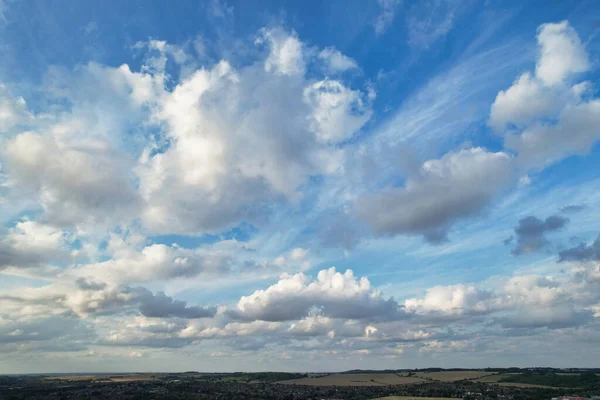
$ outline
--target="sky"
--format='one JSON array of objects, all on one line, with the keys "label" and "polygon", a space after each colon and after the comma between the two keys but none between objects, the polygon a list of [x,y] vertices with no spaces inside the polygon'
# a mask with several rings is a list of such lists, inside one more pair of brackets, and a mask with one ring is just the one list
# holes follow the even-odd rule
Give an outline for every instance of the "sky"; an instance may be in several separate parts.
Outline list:
[{"label": "sky", "polygon": [[593,0],[536,2],[480,0],[184,1],[0,0],[0,373],[162,371],[336,371],[352,369],[515,366],[598,367],[600,356],[600,3]]}]

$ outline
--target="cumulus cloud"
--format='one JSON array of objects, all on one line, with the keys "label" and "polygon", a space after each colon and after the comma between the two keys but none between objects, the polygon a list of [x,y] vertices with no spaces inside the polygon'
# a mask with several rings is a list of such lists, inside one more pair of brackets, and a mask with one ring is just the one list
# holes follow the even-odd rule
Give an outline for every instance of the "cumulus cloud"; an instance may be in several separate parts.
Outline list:
[{"label": "cumulus cloud", "polygon": [[552,88],[548,88],[539,80],[534,77],[529,73],[525,73],[519,77],[511,87],[504,91],[499,92],[492,106],[490,116],[490,125],[495,129],[499,131],[505,128],[509,123],[518,126],[523,126],[534,121],[538,118],[545,117],[556,114],[560,109],[562,105],[559,98]]},{"label": "cumulus cloud", "polygon": [[[313,176],[334,174],[342,168],[343,152],[336,144],[353,136],[371,117],[372,88],[365,93],[352,89],[339,80],[308,78],[305,73],[307,64],[315,61],[312,49],[308,49],[295,34],[278,27],[260,30],[258,43],[267,49],[264,58],[236,69],[225,61],[189,72],[173,82],[167,82],[167,62],[188,63],[189,56],[180,47],[158,40],[135,44],[135,48],[150,51],[138,73],[125,64],[115,69],[93,63],[79,66],[73,71],[52,67],[45,80],[45,93],[64,108],[25,132],[10,139],[1,155],[8,179],[12,186],[31,189],[45,212],[38,219],[61,226],[95,226],[99,223],[126,223],[140,218],[145,228],[158,233],[195,233],[214,232],[233,227],[243,221],[260,224],[275,205],[298,201],[303,196],[299,189]],[[319,60],[338,70],[350,67],[351,60],[332,47],[322,50]]]},{"label": "cumulus cloud", "polygon": [[[70,71],[52,67],[46,80],[45,92],[66,106],[64,112],[11,139],[3,152],[9,179],[17,185],[32,189],[44,210],[43,220],[62,226],[130,221],[139,217],[146,228],[159,233],[198,233],[221,231],[245,221],[259,224],[274,205],[297,201],[303,194],[298,190],[312,176],[333,174],[342,167],[343,151],[335,144],[353,136],[371,117],[372,89],[366,94],[348,87],[339,80],[314,80],[305,76],[306,65],[316,59],[296,35],[281,28],[261,29],[257,43],[265,45],[267,52],[263,60],[235,69],[226,61],[190,72],[172,85],[167,83],[166,66],[168,62],[187,63],[189,56],[179,47],[156,39],[134,46],[152,51],[138,72],[132,71],[127,64],[114,69],[91,63]],[[327,48],[321,54],[332,69],[345,69],[351,61],[333,48]],[[128,141],[126,132],[133,132],[137,139]],[[145,149],[139,147],[140,143],[148,143]]]},{"label": "cumulus cloud", "polygon": [[310,81],[304,77],[305,61],[303,46],[297,36],[277,28],[262,31],[260,42],[266,44],[270,51],[264,66],[254,64],[237,70],[224,60],[210,69],[198,70],[165,95],[154,111],[153,118],[164,126],[170,145],[165,151],[156,153],[150,148],[142,156],[136,171],[140,181],[140,193],[146,204],[142,212],[142,220],[151,229],[162,232],[192,233],[222,230],[243,221],[258,223],[272,205],[297,200],[301,194],[298,190],[312,175],[330,175],[341,168],[342,150],[333,146],[337,142],[350,137],[360,129],[371,116],[369,100],[359,91],[350,89],[338,80]]},{"label": "cumulus cloud", "polygon": [[527,167],[540,168],[573,154],[585,154],[599,138],[597,128],[600,103],[597,99],[591,98],[591,83],[586,81],[573,84],[573,80],[580,74],[591,70],[591,64],[585,48],[576,32],[567,21],[544,24],[539,27],[537,37],[539,52],[534,74],[527,72],[520,76],[509,89],[499,92],[491,110],[489,122],[490,126],[499,132],[505,133],[505,144],[507,148],[518,153],[519,160]]},{"label": "cumulus cloud", "polygon": [[22,184],[35,190],[46,213],[44,217],[47,221],[66,226],[87,221],[100,222],[108,215],[116,215],[115,210],[121,210],[123,216],[129,211],[134,210],[137,197],[132,182],[124,171],[128,169],[127,162],[105,142],[76,140],[68,139],[69,134],[81,127],[72,126],[60,126],[60,132],[55,131],[56,135],[43,135],[35,133],[23,133],[8,142],[5,151],[8,174]]},{"label": "cumulus cloud", "polygon": [[[373,114],[374,90],[367,85],[360,90],[344,81],[345,71],[358,70],[357,62],[333,48],[315,49],[281,27],[260,30],[250,61],[234,58],[202,66],[180,47],[157,39],[135,45],[136,50],[149,52],[137,73],[126,64],[116,68],[87,63],[72,70],[51,67],[42,89],[55,107],[46,115],[29,112],[26,102],[0,87],[0,130],[3,134],[1,192],[22,190],[41,207],[35,220],[22,219],[2,231],[0,239],[0,270],[40,280],[40,287],[12,287],[12,279],[0,289],[0,352],[85,350],[88,346],[141,346],[173,349],[209,341],[214,355],[250,352],[302,353],[308,357],[319,356],[394,356],[413,352],[434,353],[471,350],[504,335],[554,331],[563,336],[597,324],[600,287],[599,239],[559,252],[560,270],[547,275],[517,275],[478,283],[433,286],[416,295],[400,292],[401,301],[386,297],[366,279],[333,268],[320,271],[314,279],[306,273],[314,257],[323,257],[322,249],[312,248],[306,225],[280,226],[280,219],[290,214],[326,225],[327,244],[354,247],[365,237],[364,224],[378,237],[402,234],[422,235],[431,242],[443,241],[455,222],[481,213],[518,180],[516,158],[530,168],[529,161],[554,159],[588,148],[594,141],[596,105],[590,83],[573,80],[592,67],[577,35],[566,23],[543,25],[538,32],[540,54],[535,71],[521,75],[511,87],[499,94],[490,113],[490,127],[505,135],[507,151],[493,152],[478,147],[458,150],[421,164],[402,156],[407,178],[401,186],[384,186],[397,181],[397,165],[388,157],[369,163],[381,155],[367,141],[357,146],[365,159],[348,156]],[[549,245],[546,235],[564,227],[568,219],[554,215],[544,220],[528,216],[515,228],[516,254],[537,251]],[[200,286],[212,289],[231,283],[250,285],[249,295],[215,306],[202,306],[167,295]],[[415,20],[414,44],[426,47],[450,31],[457,14],[434,12],[429,19]],[[375,29],[379,35],[393,22],[399,2],[385,0]],[[231,239],[244,221],[258,228],[251,239]],[[381,148],[408,137],[396,132],[378,139]],[[261,232],[271,215],[283,232]],[[357,179],[358,185],[344,180],[357,171],[373,180]],[[440,112],[439,107],[419,107],[420,116]],[[568,130],[573,132],[573,143],[563,143]],[[577,212],[580,206],[568,206],[561,213]],[[231,15],[230,7],[217,12],[223,18]],[[192,234],[183,239],[159,234]],[[408,123],[422,126],[423,117]]]},{"label": "cumulus cloud", "polygon": [[539,57],[536,66],[536,74],[545,84],[550,86],[562,83],[568,75],[587,71],[590,67],[588,55],[575,30],[571,27],[567,21],[563,21],[559,23],[550,23],[541,25],[538,29]]},{"label": "cumulus cloud", "polygon": [[515,256],[539,251],[550,244],[545,234],[562,229],[569,222],[568,218],[556,215],[554,215],[542,220],[534,216],[526,217],[520,220],[517,227],[515,227],[516,241],[516,245],[512,252]]},{"label": "cumulus cloud", "polygon": [[344,273],[337,272],[335,268],[319,271],[316,281],[302,273],[292,275],[284,274],[277,283],[264,290],[257,290],[251,295],[241,297],[235,308],[229,311],[230,317],[245,320],[283,321],[303,318],[314,312],[327,317],[336,318],[358,319],[397,318],[402,317],[402,312],[397,302],[392,298],[385,300],[381,293],[371,288],[370,282],[366,278],[356,279],[352,271],[348,270]]},{"label": "cumulus cloud", "polygon": [[6,235],[0,237],[0,270],[7,267],[21,267],[42,266],[47,263],[65,261],[69,260],[68,244],[67,234],[62,230],[33,221],[27,220],[23,220],[16,223],[14,227],[9,230]]},{"label": "cumulus cloud", "polygon": [[422,298],[415,298],[407,299],[404,304],[407,311],[424,314],[432,312],[438,312],[442,314],[458,314],[484,312],[490,311],[493,301],[493,293],[478,288],[473,285],[467,285],[461,284],[452,286],[438,286],[428,289],[426,295]]},{"label": "cumulus cloud", "polygon": [[169,246],[162,244],[146,244],[144,238],[132,238],[111,234],[105,252],[107,260],[90,263],[83,263],[64,270],[63,274],[69,277],[82,278],[92,282],[97,280],[116,284],[165,281],[184,278],[190,279],[201,275],[206,279],[214,279],[233,276],[244,277],[255,275],[276,275],[290,268],[305,269],[310,266],[308,250],[300,248],[292,249],[289,253],[270,258],[260,257],[247,249],[247,244],[233,240],[225,240],[191,249],[181,247],[176,244]]},{"label": "cumulus cloud", "polygon": [[421,167],[417,175],[409,177],[404,186],[399,188],[388,188],[380,193],[359,199],[356,206],[357,214],[370,225],[375,235],[422,234],[429,242],[438,242],[444,240],[450,226],[458,219],[474,215],[482,211],[499,193],[510,185],[514,177],[511,156],[502,152],[493,153],[480,148],[472,148],[448,154],[439,159],[427,161]]},{"label": "cumulus cloud", "polygon": [[155,294],[143,287],[138,286],[134,287],[126,285],[115,285],[97,281],[91,282],[80,278],[72,285],[66,282],[58,282],[45,287],[5,298],[6,302],[12,302],[22,305],[43,305],[48,308],[52,308],[58,315],[77,315],[81,317],[119,315],[137,310],[141,315],[151,318],[178,318],[191,319],[213,317],[217,311],[215,307],[190,306],[184,301],[177,300],[160,292]]},{"label": "cumulus cloud", "polygon": [[348,138],[358,131],[371,118],[371,113],[368,100],[364,99],[361,92],[346,88],[340,81],[325,80],[314,83],[304,90],[304,100],[312,108],[312,115],[311,128],[322,142],[337,142]]},{"label": "cumulus cloud", "polygon": [[145,108],[159,97],[165,75],[132,72],[126,64],[115,69],[91,63],[69,71],[56,67],[49,68],[43,89],[51,102],[57,104],[52,113],[37,115],[29,130],[10,137],[0,153],[7,176],[8,188],[13,191],[27,191],[28,197],[37,200],[45,212],[38,219],[56,225],[82,228],[87,225],[95,229],[98,224],[105,223],[111,226],[116,222],[125,223],[136,218],[141,204],[132,170],[135,160],[129,153],[135,147],[128,137],[134,136],[144,124]]},{"label": "cumulus cloud", "polygon": [[[428,289],[424,296],[406,299],[404,304],[407,312],[413,313],[419,318],[414,320],[437,325],[473,325],[473,317],[478,317],[492,324],[499,324],[505,328],[517,329],[546,327],[552,329],[560,329],[573,326],[581,326],[590,321],[593,313],[588,306],[598,300],[597,294],[592,294],[595,289],[594,271],[590,268],[586,268],[581,271],[572,271],[568,274],[559,278],[537,275],[518,275],[507,280],[502,284],[494,288],[484,288],[474,284],[464,285],[438,286]],[[580,296],[576,291],[580,291],[586,295]]]}]

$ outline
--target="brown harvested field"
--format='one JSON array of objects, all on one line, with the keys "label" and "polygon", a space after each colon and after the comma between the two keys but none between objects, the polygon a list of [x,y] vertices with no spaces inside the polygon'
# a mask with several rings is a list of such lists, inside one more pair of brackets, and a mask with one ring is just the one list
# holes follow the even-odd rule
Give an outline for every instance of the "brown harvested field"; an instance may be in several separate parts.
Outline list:
[{"label": "brown harvested field", "polygon": [[404,396],[387,396],[389,397],[378,398],[372,400],[458,400],[457,398],[453,398],[431,397],[426,397]]},{"label": "brown harvested field", "polygon": [[166,374],[115,374],[111,375],[81,375],[59,376],[44,378],[48,380],[73,381],[101,381],[122,382],[145,381],[154,380]]},{"label": "brown harvested field", "polygon": [[480,379],[483,377],[490,375],[496,375],[496,373],[492,373],[484,371],[443,371],[441,372],[418,372],[414,375],[427,380],[431,380],[445,382],[451,382],[463,380],[467,379],[472,380]]},{"label": "brown harvested field", "polygon": [[281,381],[275,382],[281,384],[291,384],[317,386],[376,386],[397,385],[424,382],[424,380],[417,377],[410,377],[402,376],[392,373],[376,373],[374,374],[332,374],[321,377],[311,377]]},{"label": "brown harvested field", "polygon": [[151,374],[133,374],[129,375],[113,376],[109,379],[114,382],[123,382],[142,381],[146,381],[158,379],[161,375]]}]

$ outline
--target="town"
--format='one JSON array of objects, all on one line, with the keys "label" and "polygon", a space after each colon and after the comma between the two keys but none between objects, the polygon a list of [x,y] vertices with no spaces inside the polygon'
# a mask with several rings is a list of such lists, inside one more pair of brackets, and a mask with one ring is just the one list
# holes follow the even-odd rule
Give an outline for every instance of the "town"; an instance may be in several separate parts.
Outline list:
[{"label": "town", "polygon": [[[598,371],[570,371],[546,369],[526,370],[515,369],[505,370],[452,370],[430,369],[422,370],[351,371],[330,374],[264,373],[211,373],[189,372],[184,373],[68,375],[42,375],[0,376],[0,399],[167,399],[262,399],[285,400],[330,399],[375,399],[398,400],[420,399],[509,400],[600,400],[600,379],[591,380],[586,376],[598,376]],[[578,379],[577,387],[553,387],[552,379],[561,379],[566,377],[574,382]],[[528,384],[525,381],[538,381],[546,379],[546,385]],[[511,377],[514,383],[505,379]]]}]

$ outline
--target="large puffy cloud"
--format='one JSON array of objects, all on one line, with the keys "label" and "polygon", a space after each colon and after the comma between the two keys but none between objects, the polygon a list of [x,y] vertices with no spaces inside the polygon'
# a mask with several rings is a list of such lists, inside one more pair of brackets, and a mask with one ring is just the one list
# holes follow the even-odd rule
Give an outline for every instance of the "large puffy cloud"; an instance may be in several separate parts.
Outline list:
[{"label": "large puffy cloud", "polygon": [[483,288],[472,284],[466,285],[438,286],[428,289],[426,296],[406,299],[404,304],[407,312],[415,313],[418,318],[415,322],[420,321],[435,325],[452,323],[456,326],[472,323],[472,317],[478,317],[491,324],[499,324],[506,328],[545,328],[557,329],[583,325],[591,320],[594,311],[589,307],[598,301],[594,268],[589,266],[575,269],[560,277],[533,275],[518,275],[506,280],[503,284],[494,288]]},{"label": "large puffy cloud", "polygon": [[421,167],[416,176],[411,176],[403,187],[387,189],[378,194],[364,197],[358,201],[356,207],[358,215],[369,224],[376,235],[413,234],[422,234],[427,239],[434,242],[445,239],[448,228],[458,219],[471,216],[480,212],[503,190],[512,183],[514,174],[511,157],[503,152],[492,153],[480,148],[473,148],[447,154],[440,159],[427,161]]},{"label": "large puffy cloud", "polygon": [[170,144],[164,151],[149,150],[143,154],[136,172],[140,180],[140,192],[146,203],[142,215],[143,222],[153,230],[186,233],[222,230],[244,220],[256,222],[275,204],[300,198],[299,188],[313,175],[331,174],[341,167],[342,153],[334,144],[355,134],[370,117],[370,100],[360,92],[346,87],[342,82],[334,80],[311,81],[304,76],[305,63],[308,59],[298,38],[280,29],[262,31],[261,40],[269,46],[269,54],[263,65],[255,64],[238,69],[223,61],[209,69],[199,69],[163,97],[153,110],[153,120],[161,125]]},{"label": "large puffy cloud", "polygon": [[395,346],[388,351],[400,351],[425,345],[435,339],[441,347],[466,338],[465,329],[478,337],[494,326],[518,332],[524,329],[548,328],[554,330],[573,329],[593,322],[594,307],[598,304],[598,284],[600,275],[594,265],[575,266],[563,276],[518,275],[492,288],[473,284],[433,287],[422,297],[408,298],[401,306],[392,299],[387,300],[364,278],[357,280],[349,270],[344,275],[332,269],[321,271],[315,281],[303,274],[285,275],[274,285],[244,297],[232,308],[194,307],[160,293],[155,294],[141,287],[116,286],[80,279],[72,290],[56,288],[42,288],[20,293],[22,299],[1,297],[5,312],[27,318],[45,314],[41,309],[34,313],[32,306],[56,311],[59,306],[64,310],[55,315],[66,317],[73,314],[94,317],[103,334],[96,344],[108,346],[183,347],[204,340],[212,340],[214,344],[241,350],[288,347],[353,350]]},{"label": "large puffy cloud", "polygon": [[[216,308],[212,307],[188,306],[185,301],[175,300],[161,292],[155,294],[144,288],[140,287],[130,288],[126,287],[120,287],[108,294],[105,301],[100,301],[94,300],[90,302],[84,303],[86,312],[93,311],[103,311],[107,305],[112,306],[112,301],[122,301],[122,305],[126,306],[130,304],[138,306],[141,314],[147,317],[154,318],[165,318],[169,317],[188,318],[192,319],[199,318],[205,318],[215,316]],[[79,307],[83,306],[80,302]]]},{"label": "large puffy cloud", "polygon": [[480,289],[473,285],[468,285],[460,284],[452,286],[438,286],[428,289],[426,295],[422,298],[411,298],[406,300],[404,304],[407,311],[421,313],[438,312],[444,314],[462,314],[472,312],[485,312],[489,311],[493,302],[493,293]]},{"label": "large puffy cloud", "polygon": [[518,126],[522,126],[535,120],[536,118],[549,116],[558,112],[561,106],[560,101],[553,89],[545,86],[537,79],[529,73],[525,73],[517,79],[513,86],[504,91],[499,92],[492,106],[490,116],[490,125],[495,129],[499,131],[505,128],[508,123],[513,124]]},{"label": "large puffy cloud", "polygon": [[134,180],[131,171],[134,160],[122,149],[132,144],[125,132],[133,134],[140,130],[141,105],[149,96],[135,88],[149,86],[146,81],[154,79],[148,75],[132,73],[126,66],[119,68],[110,68],[91,63],[77,67],[72,71],[66,71],[58,67],[51,67],[40,91],[46,95],[45,101],[54,105],[35,114],[26,109],[25,101],[18,102],[28,117],[20,120],[11,133],[3,138],[0,152],[3,174],[2,190],[13,207],[3,207],[3,218],[11,219],[20,211],[14,204],[24,203],[29,210],[37,204],[44,210],[44,214],[38,218],[50,223],[72,228],[87,223],[92,226],[105,220],[110,224],[135,218],[137,203]]},{"label": "large puffy cloud", "polygon": [[261,257],[246,243],[233,240],[225,240],[191,249],[181,247],[176,244],[169,246],[162,244],[147,244],[143,237],[138,237],[134,234],[122,235],[111,234],[104,254],[108,259],[103,261],[72,266],[62,271],[62,276],[97,280],[117,284],[147,282],[162,282],[177,279],[190,279],[200,276],[205,280],[232,277],[244,278],[279,275],[283,271],[292,270],[304,270],[310,266],[310,257],[308,249],[296,248],[275,257]]},{"label": "large puffy cloud", "polygon": [[524,162],[542,165],[550,162],[559,160],[572,154],[585,154],[598,139],[600,135],[597,128],[600,124],[600,101],[595,99],[587,102],[582,102],[565,107],[558,116],[558,122],[554,125],[548,125],[541,123],[530,127],[519,136],[515,135],[508,136],[506,142],[507,146],[517,152]]},{"label": "large puffy cloud", "polygon": [[588,71],[591,67],[588,55],[578,35],[566,20],[559,23],[544,24],[539,27],[537,36],[539,53],[534,75],[528,72],[521,75],[509,89],[499,92],[491,110],[489,124],[500,133],[509,128],[505,138],[505,147],[518,153],[519,159],[525,166],[539,168],[573,154],[585,154],[600,136],[597,127],[600,123],[600,101],[591,97],[591,83],[586,81],[572,84],[573,79],[579,74]]},{"label": "large puffy cloud", "polygon": [[534,76],[528,72],[521,75],[509,89],[500,92],[491,108],[490,125],[499,131],[509,124],[522,126],[533,121],[537,118],[550,116],[559,111],[563,102],[575,94],[569,91],[565,81],[573,74],[587,71],[590,67],[586,51],[577,34],[567,21],[556,24],[547,24],[541,25],[538,31],[538,38],[539,54]]},{"label": "large puffy cloud", "polygon": [[352,271],[348,270],[344,273],[336,272],[335,268],[319,271],[316,281],[303,273],[292,275],[284,274],[277,283],[264,290],[257,290],[251,295],[242,297],[235,307],[229,313],[232,317],[247,320],[282,321],[297,319],[307,316],[313,311],[332,318],[363,319],[375,319],[398,318],[402,316],[402,310],[396,301],[392,298],[386,300],[381,293],[371,288],[370,282],[366,278],[356,279]]},{"label": "large puffy cloud", "polygon": [[[124,225],[141,215],[140,232],[217,232],[246,220],[259,221],[279,203],[296,204],[314,175],[329,175],[344,168],[342,155],[371,116],[372,92],[353,89],[338,80],[315,77],[310,63],[315,61],[333,74],[353,67],[353,62],[334,49],[312,51],[294,34],[264,30],[260,34],[266,57],[251,65],[222,62],[166,79],[167,62],[186,63],[189,56],[165,42],[151,41],[147,46],[159,56],[149,59],[138,74],[125,65],[115,69],[89,65],[76,68],[75,83],[64,86],[60,70],[50,77],[50,92],[70,105],[54,120],[35,125],[27,113],[9,120],[8,127],[32,122],[31,132],[7,135],[2,160],[12,184],[28,186],[40,199],[45,212],[36,221],[22,221],[9,230],[0,244],[0,262],[10,266],[70,261],[74,255],[64,249],[72,239],[52,225],[77,225],[81,221],[97,222],[104,216]],[[99,346],[141,346],[178,348],[210,339],[212,345],[244,351],[273,347],[292,351],[323,350],[348,354],[398,354],[422,347],[424,352],[467,348],[495,329],[493,335],[538,328],[573,329],[593,322],[598,309],[600,275],[592,245],[583,244],[560,255],[563,261],[587,261],[583,264],[560,264],[572,274],[567,277],[517,276],[496,287],[488,283],[438,286],[399,303],[380,294],[365,278],[359,279],[350,272],[321,271],[315,280],[304,274],[283,275],[278,282],[239,300],[238,304],[204,307],[170,297],[169,285],[212,286],[224,276],[247,285],[247,271],[263,278],[287,270],[307,270],[307,250],[274,250],[294,235],[286,232],[251,243],[223,240],[192,249],[152,243],[152,239],[132,238],[129,244],[111,235],[106,249],[98,245],[98,259],[50,271],[48,287],[28,290],[0,290],[1,336],[12,343],[0,344],[0,352],[22,342],[37,350],[83,347],[92,342]],[[355,209],[379,236],[403,233],[424,235],[431,240],[441,240],[455,221],[479,212],[515,179],[511,155],[477,148],[453,152],[417,167],[404,186],[360,199]],[[579,67],[570,64],[556,72],[530,73],[507,91],[497,126],[524,129],[538,118],[553,117],[567,101],[575,107],[585,104],[588,86],[566,84]],[[94,341],[94,335],[71,337],[54,330],[44,337],[34,320],[53,328],[61,324],[75,332],[82,325],[94,325],[102,339]],[[336,234],[349,246],[358,242],[352,229],[357,225],[348,206]],[[341,183],[333,195],[350,202],[356,196]],[[9,110],[26,111],[24,102],[16,101]],[[150,290],[136,285],[146,281]],[[531,104],[529,112],[518,104]],[[321,206],[332,199],[323,196]]]},{"label": "large puffy cloud", "polygon": [[141,286],[116,285],[80,278],[73,283],[66,281],[61,281],[39,288],[32,288],[22,291],[0,295],[0,302],[3,306],[3,311],[10,315],[18,316],[22,318],[34,318],[46,315],[53,315],[69,317],[78,316],[82,318],[93,316],[107,316],[136,313],[151,318],[177,318],[192,319],[213,317],[217,311],[216,307],[205,307],[188,305],[185,301],[177,300],[161,292],[155,293]]},{"label": "large puffy cloud", "polygon": [[35,190],[46,213],[43,217],[50,222],[68,226],[82,222],[90,221],[94,222],[103,221],[107,215],[124,215],[135,207],[137,196],[132,183],[127,174],[128,165],[105,141],[75,140],[68,137],[78,126],[55,127],[54,135],[43,135],[35,133],[24,133],[17,136],[8,143],[5,152],[8,172],[12,178]]},{"label": "large puffy cloud", "polygon": [[[145,60],[140,72],[132,71],[128,65],[112,68],[92,63],[76,67],[73,72],[53,66],[46,77],[44,91],[56,105],[57,112],[40,117],[27,131],[9,139],[1,156],[12,189],[25,187],[32,191],[44,210],[43,221],[64,226],[78,226],[85,222],[92,226],[99,222],[126,223],[140,217],[144,227],[159,233],[197,233],[227,229],[244,221],[259,223],[279,203],[294,202],[303,197],[300,189],[313,176],[332,174],[342,167],[343,152],[336,144],[353,136],[371,117],[372,88],[366,93],[347,87],[342,81],[306,76],[307,64],[324,61],[337,71],[349,67],[350,60],[332,47],[318,53],[301,42],[297,35],[280,28],[262,29],[256,44],[265,46],[264,58],[236,69],[226,61],[194,70],[187,64],[188,71],[172,83],[166,71],[168,61],[172,59],[178,64],[188,63],[189,57],[182,48],[155,40],[134,47],[149,49],[154,53]],[[23,110],[27,112],[25,102],[18,102]]]}]

